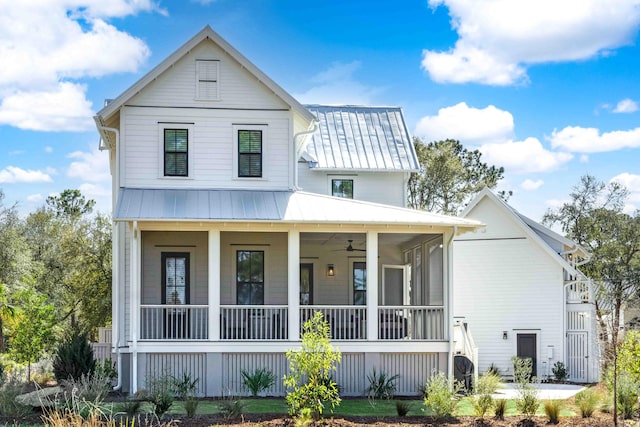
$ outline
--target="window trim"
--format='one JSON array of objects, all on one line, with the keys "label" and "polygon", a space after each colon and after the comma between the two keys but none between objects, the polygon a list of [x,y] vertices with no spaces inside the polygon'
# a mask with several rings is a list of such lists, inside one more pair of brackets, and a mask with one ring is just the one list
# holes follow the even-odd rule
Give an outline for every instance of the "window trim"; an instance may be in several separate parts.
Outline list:
[{"label": "window trim", "polygon": [[[264,124],[235,124],[232,126],[233,156],[233,167],[232,171],[233,175],[232,179],[242,181],[268,181],[268,174],[269,168],[267,160],[268,158],[268,125]],[[260,177],[245,177],[239,175],[239,161],[240,157],[239,148],[239,131],[262,131],[261,152],[261,158],[262,168]]]},{"label": "window trim", "polygon": [[333,195],[333,181],[337,180],[350,181],[352,182],[352,196],[351,200],[356,200],[357,198],[356,187],[357,189],[357,175],[328,175],[328,195],[334,197],[338,197],[342,198],[349,199],[349,198],[338,196]]},{"label": "window trim", "polygon": [[[158,145],[159,149],[158,154],[158,178],[169,180],[189,180],[193,179],[193,172],[194,168],[193,163],[193,154],[195,146],[194,139],[194,127],[193,123],[175,122],[160,122],[158,125]],[[187,129],[187,175],[165,175],[165,155],[164,138],[165,130],[170,130],[173,129]]]},{"label": "window trim", "polygon": [[[195,77],[194,85],[195,91],[194,96],[194,100],[199,101],[221,101],[220,91],[221,87],[220,82],[221,81],[220,70],[221,69],[220,64],[221,61],[218,59],[197,58],[195,61],[195,69],[194,73]],[[215,98],[207,98],[198,96],[199,92],[199,87],[200,83],[204,79],[200,79],[198,63],[201,62],[216,62],[216,75],[217,77],[215,81],[217,85]]]}]

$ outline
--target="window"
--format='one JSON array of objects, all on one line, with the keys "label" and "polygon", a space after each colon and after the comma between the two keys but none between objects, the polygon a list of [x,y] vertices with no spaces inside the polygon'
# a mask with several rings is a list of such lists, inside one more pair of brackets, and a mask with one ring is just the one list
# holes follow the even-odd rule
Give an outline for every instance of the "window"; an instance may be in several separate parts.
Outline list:
[{"label": "window", "polygon": [[219,100],[219,60],[196,60],[196,99],[203,100]]},{"label": "window", "polygon": [[238,176],[243,177],[258,178],[262,177],[262,130],[238,130]]},{"label": "window", "polygon": [[176,129],[164,128],[164,176],[188,176],[188,129]]},{"label": "window", "polygon": [[331,179],[331,192],[332,196],[353,199],[353,179]]},{"label": "window", "polygon": [[366,262],[353,262],[353,301],[354,305],[366,305]]},{"label": "window", "polygon": [[300,296],[299,300],[301,305],[313,305],[313,264],[309,263],[301,263],[300,266]]},{"label": "window", "polygon": [[238,250],[236,253],[236,274],[237,290],[236,299],[238,305],[264,305],[264,251]]},{"label": "window", "polygon": [[162,292],[162,303],[172,305],[182,305],[189,304],[189,253],[161,253],[163,267],[162,276],[162,281],[163,285]]}]

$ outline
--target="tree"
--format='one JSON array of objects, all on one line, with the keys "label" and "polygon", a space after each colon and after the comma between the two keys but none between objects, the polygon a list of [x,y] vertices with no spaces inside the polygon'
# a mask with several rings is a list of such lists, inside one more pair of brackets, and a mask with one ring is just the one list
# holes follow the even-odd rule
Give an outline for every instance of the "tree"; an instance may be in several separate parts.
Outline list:
[{"label": "tree", "polygon": [[46,199],[46,203],[55,214],[60,217],[65,217],[68,219],[77,219],[86,214],[91,213],[95,204],[95,200],[87,200],[78,189],[66,189],[58,196],[50,196]]},{"label": "tree", "polygon": [[[494,188],[503,177],[504,171],[502,167],[490,166],[482,161],[480,150],[469,151],[459,141],[450,139],[442,141],[431,142],[425,145],[421,139],[415,137],[413,141],[420,165],[420,171],[411,174],[408,185],[408,201],[411,208],[446,214],[457,214],[469,201],[473,195],[485,187]],[[499,196],[506,198],[511,194],[502,191]]]},{"label": "tree", "polygon": [[53,342],[53,331],[55,320],[55,310],[53,304],[47,304],[45,295],[40,295],[30,289],[19,291],[16,297],[20,307],[12,320],[12,334],[10,340],[10,354],[18,363],[28,363],[28,371],[27,380],[31,378],[31,364],[38,360]]}]

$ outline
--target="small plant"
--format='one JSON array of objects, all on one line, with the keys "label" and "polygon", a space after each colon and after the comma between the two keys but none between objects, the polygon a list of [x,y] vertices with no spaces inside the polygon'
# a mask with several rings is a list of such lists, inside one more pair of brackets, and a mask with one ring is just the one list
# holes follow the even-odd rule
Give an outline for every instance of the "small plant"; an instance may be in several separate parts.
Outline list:
[{"label": "small plant", "polygon": [[229,395],[228,397],[219,401],[218,406],[220,413],[224,418],[228,420],[237,419],[241,417],[244,413],[244,403],[237,397]]},{"label": "small plant", "polygon": [[0,415],[16,418],[21,418],[31,413],[33,407],[17,402],[15,398],[24,392],[24,385],[14,380],[5,382],[0,389]]},{"label": "small plant", "polygon": [[129,417],[133,417],[141,411],[143,402],[142,400],[130,399],[122,402],[119,408],[120,412],[124,413]]},{"label": "small plant", "polygon": [[399,377],[399,375],[390,376],[384,372],[377,372],[375,368],[373,368],[372,373],[367,375],[367,380],[369,381],[369,385],[367,389],[367,394],[368,398],[373,400],[384,399],[389,400],[393,398],[396,390],[396,381]]},{"label": "small plant", "polygon": [[257,369],[252,373],[244,370],[241,372],[243,379],[243,385],[250,390],[253,397],[256,397],[259,393],[268,389],[275,383],[276,379],[274,374],[269,370],[265,368]]},{"label": "small plant", "polygon": [[426,396],[424,400],[425,405],[434,416],[438,418],[444,418],[451,415],[457,405],[458,395],[463,388],[463,384],[459,382],[450,382],[444,373],[440,372],[433,374],[426,383]]},{"label": "small plant", "polygon": [[91,347],[90,347],[87,334],[75,330],[74,333],[57,348],[56,355],[53,362],[53,369],[56,379],[60,382],[64,380],[73,380],[80,379],[81,375],[93,374],[96,364]]},{"label": "small plant", "polygon": [[492,374],[496,376],[500,377],[500,371],[498,367],[498,366],[493,363],[489,366],[489,367],[486,373],[487,374]]},{"label": "small plant", "polygon": [[336,371],[336,365],[341,361],[341,353],[333,348],[329,341],[330,329],[321,312],[316,312],[313,318],[304,323],[303,328],[301,350],[289,350],[286,355],[289,362],[289,374],[284,377],[284,384],[289,391],[286,397],[290,415],[296,416],[300,414],[302,409],[309,408],[311,415],[314,420],[320,419],[326,402],[334,407],[340,403],[339,391],[336,383],[330,380],[332,372]]},{"label": "small plant", "polygon": [[95,371],[109,380],[113,380],[117,378],[117,371],[115,362],[111,358],[107,358],[101,362],[96,360]]},{"label": "small plant", "polygon": [[411,405],[409,402],[400,400],[396,400],[396,411],[398,416],[402,417],[407,416],[407,415],[411,409]]},{"label": "small plant", "polygon": [[575,403],[579,410],[582,417],[587,418],[591,417],[595,411],[598,405],[599,399],[597,393],[593,389],[589,388],[582,391],[576,394],[575,399]]},{"label": "small plant", "polygon": [[312,412],[310,408],[303,408],[300,412],[300,413],[295,419],[294,426],[297,427],[307,427],[313,424],[314,419],[312,415]]},{"label": "small plant", "polygon": [[563,403],[561,400],[548,400],[543,403],[544,410],[546,415],[549,419],[549,423],[554,424],[558,424]]},{"label": "small plant", "polygon": [[188,417],[194,417],[200,402],[196,397],[198,378],[192,379],[190,375],[184,371],[181,378],[173,378],[174,388],[177,395],[183,402],[184,407]]},{"label": "small plant", "polygon": [[504,418],[506,411],[507,401],[504,399],[496,399],[494,402],[494,418],[498,420],[504,420]]},{"label": "small plant", "polygon": [[146,383],[147,387],[146,399],[152,404],[154,413],[160,419],[171,407],[175,399],[173,391],[173,378],[168,375],[162,375],[160,376],[155,376],[147,379]]},{"label": "small plant", "polygon": [[483,419],[486,414],[494,405],[494,400],[492,396],[500,386],[501,380],[497,375],[488,372],[481,376],[480,376],[474,388],[474,395],[472,399],[472,403],[475,411],[475,415]]},{"label": "small plant", "polygon": [[565,381],[568,377],[568,373],[563,362],[557,361],[554,365],[552,369],[552,373],[553,373],[556,381],[561,382]]},{"label": "small plant", "polygon": [[76,379],[63,380],[62,383],[65,388],[69,390],[81,401],[99,404],[103,402],[111,389],[110,381],[101,371],[97,370],[92,374],[88,373],[82,375]]},{"label": "small plant", "polygon": [[638,385],[636,384],[628,373],[622,373],[618,375],[617,386],[617,390],[618,410],[623,419],[632,419],[634,416],[638,399]]},{"label": "small plant", "polygon": [[526,420],[531,420],[539,407],[538,392],[528,381],[535,381],[535,377],[531,377],[532,367],[532,360],[529,358],[521,358],[515,357],[512,359],[514,367],[514,379],[516,383],[518,397],[516,400],[516,408],[524,415]]}]

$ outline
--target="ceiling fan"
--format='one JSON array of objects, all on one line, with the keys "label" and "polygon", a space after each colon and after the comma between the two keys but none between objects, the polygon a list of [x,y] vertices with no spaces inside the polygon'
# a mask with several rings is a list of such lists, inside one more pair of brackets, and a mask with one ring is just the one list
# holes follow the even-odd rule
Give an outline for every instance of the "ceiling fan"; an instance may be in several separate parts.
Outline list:
[{"label": "ceiling fan", "polygon": [[348,252],[356,252],[354,251],[362,252],[366,252],[366,250],[365,249],[361,249],[355,248],[352,246],[353,239],[350,239],[349,238],[347,247],[343,250],[345,250]]}]

